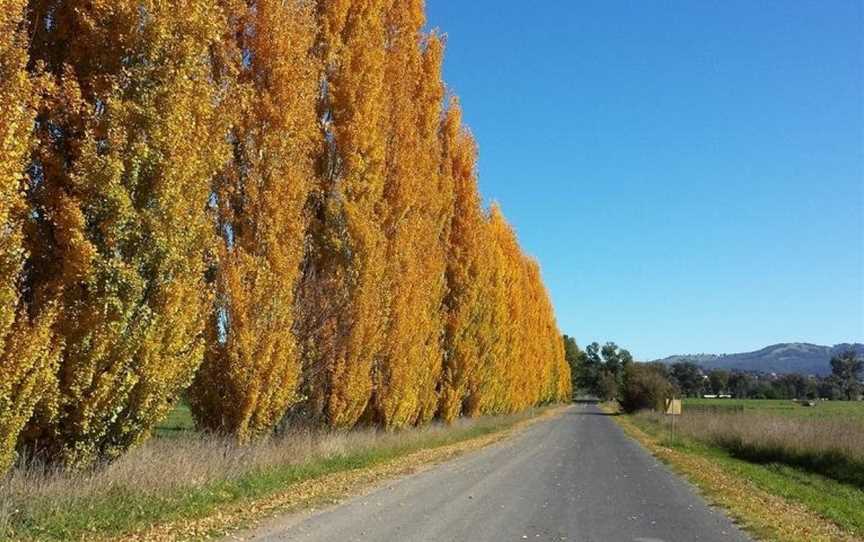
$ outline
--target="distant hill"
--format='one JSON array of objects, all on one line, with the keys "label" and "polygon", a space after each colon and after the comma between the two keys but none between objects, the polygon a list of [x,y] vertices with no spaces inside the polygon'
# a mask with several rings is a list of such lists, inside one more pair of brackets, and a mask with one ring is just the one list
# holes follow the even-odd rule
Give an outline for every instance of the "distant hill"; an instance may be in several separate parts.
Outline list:
[{"label": "distant hill", "polygon": [[730,354],[707,354],[675,355],[656,361],[671,364],[682,361],[691,361],[707,369],[721,368],[772,373],[793,373],[819,375],[831,374],[830,359],[837,354],[852,349],[859,355],[864,356],[864,343],[844,343],[833,346],[827,346],[804,343],[782,343],[769,346],[753,352]]}]

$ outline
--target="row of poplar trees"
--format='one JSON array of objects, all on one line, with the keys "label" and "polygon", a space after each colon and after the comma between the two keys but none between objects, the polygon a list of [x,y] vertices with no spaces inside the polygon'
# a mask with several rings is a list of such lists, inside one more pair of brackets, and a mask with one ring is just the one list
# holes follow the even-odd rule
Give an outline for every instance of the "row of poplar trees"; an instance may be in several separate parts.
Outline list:
[{"label": "row of poplar trees", "polygon": [[509,412],[568,397],[570,379],[552,309],[536,263],[521,252],[516,237],[498,209],[484,210],[475,179],[476,147],[441,79],[443,37],[424,31],[424,0],[0,0],[0,463],[1,473],[22,449],[71,468],[109,460],[142,441],[185,392],[198,426],[245,442],[271,433],[286,415],[335,428],[372,423],[389,429],[480,414]]}]

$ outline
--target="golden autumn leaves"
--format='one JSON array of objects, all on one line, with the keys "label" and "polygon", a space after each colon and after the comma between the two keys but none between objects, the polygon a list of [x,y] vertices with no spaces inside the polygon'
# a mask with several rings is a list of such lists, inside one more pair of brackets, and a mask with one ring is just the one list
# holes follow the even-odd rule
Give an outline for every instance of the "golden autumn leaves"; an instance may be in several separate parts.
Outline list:
[{"label": "golden autumn leaves", "polygon": [[17,438],[29,420],[36,406],[53,385],[58,351],[52,341],[53,307],[47,305],[40,314],[30,314],[22,296],[18,282],[25,263],[23,225],[28,209],[19,185],[32,147],[33,101],[34,84],[27,72],[26,35],[21,21],[26,1],[22,0],[0,0],[0,219],[2,226],[0,233],[0,474],[13,462]]},{"label": "golden autumn leaves", "polygon": [[24,276],[35,313],[52,303],[58,303],[55,341],[64,343],[54,389],[23,436],[24,444],[51,458],[73,465],[114,457],[146,437],[154,422],[164,416],[199,366],[204,352],[201,327],[213,300],[203,281],[213,225],[204,210],[211,192],[210,181],[223,167],[230,148],[224,141],[223,87],[213,83],[211,55],[224,36],[225,23],[205,3],[106,2],[29,2],[30,63],[47,78],[37,109],[36,130],[27,196],[32,209],[27,246],[32,267]]},{"label": "golden autumn leaves", "polygon": [[162,1],[0,0],[0,217],[4,224],[0,243],[0,471],[10,464],[18,447],[71,466],[112,458],[142,441],[186,389],[198,426],[247,441],[270,433],[287,412],[313,423],[346,427],[365,422],[393,428],[462,416],[511,411],[567,397],[570,380],[551,306],[535,263],[522,254],[515,237],[498,210],[484,211],[475,180],[476,149],[453,99],[445,108],[441,37],[424,33],[423,1],[348,0]]},{"label": "golden autumn leaves", "polygon": [[314,179],[313,157],[318,127],[314,105],[319,74],[311,55],[315,35],[311,5],[262,0],[252,9],[237,1],[230,10],[237,15],[235,39],[223,43],[225,63],[233,84],[233,117],[229,135],[232,146],[232,158],[214,180],[212,202],[219,235],[214,264],[215,311],[208,320],[205,359],[191,390],[192,408],[199,425],[214,431],[236,434],[242,441],[271,431],[297,396],[296,390],[300,371],[299,350],[294,333],[294,291],[303,257],[306,226],[304,207]]}]

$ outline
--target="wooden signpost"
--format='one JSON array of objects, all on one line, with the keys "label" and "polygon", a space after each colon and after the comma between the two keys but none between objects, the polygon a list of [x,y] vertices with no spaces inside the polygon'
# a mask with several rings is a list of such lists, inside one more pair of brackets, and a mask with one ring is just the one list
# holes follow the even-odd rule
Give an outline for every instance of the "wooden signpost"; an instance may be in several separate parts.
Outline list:
[{"label": "wooden signpost", "polygon": [[673,442],[675,438],[675,421],[676,417],[681,415],[682,411],[682,403],[680,399],[672,398],[667,398],[665,401],[665,413],[667,416],[671,416],[671,430]]},{"label": "wooden signpost", "polygon": [[681,415],[682,411],[681,399],[669,398],[665,400],[665,414],[674,416]]}]

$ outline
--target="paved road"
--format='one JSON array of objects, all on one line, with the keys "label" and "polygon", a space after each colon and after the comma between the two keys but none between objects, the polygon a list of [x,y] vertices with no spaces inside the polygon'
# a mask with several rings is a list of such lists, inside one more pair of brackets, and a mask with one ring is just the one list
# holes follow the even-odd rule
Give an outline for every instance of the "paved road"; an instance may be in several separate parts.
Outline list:
[{"label": "paved road", "polygon": [[286,517],[260,531],[254,540],[331,542],[352,541],[398,542],[453,541],[489,542],[530,540],[543,541],[613,542],[702,541],[750,541],[723,513],[709,507],[691,486],[661,464],[619,429],[612,419],[593,406],[574,406],[558,417],[537,423],[507,440],[417,474],[398,479],[371,492],[320,512]]}]

